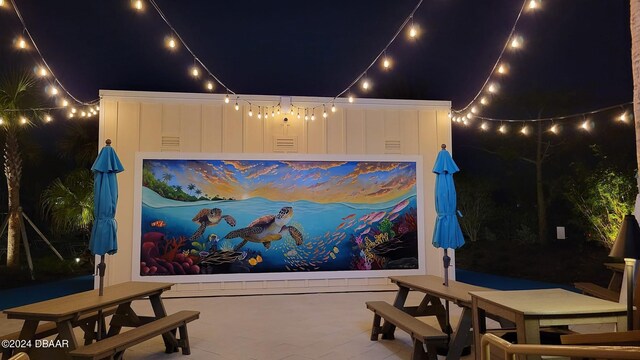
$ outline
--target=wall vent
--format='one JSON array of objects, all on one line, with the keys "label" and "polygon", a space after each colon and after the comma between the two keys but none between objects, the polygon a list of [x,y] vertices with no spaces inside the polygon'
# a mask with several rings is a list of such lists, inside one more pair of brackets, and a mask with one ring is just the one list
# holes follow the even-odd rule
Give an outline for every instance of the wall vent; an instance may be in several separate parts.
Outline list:
[{"label": "wall vent", "polygon": [[161,146],[160,150],[163,151],[180,151],[180,137],[178,136],[162,136],[161,141]]},{"label": "wall vent", "polygon": [[401,141],[399,140],[385,140],[385,153],[392,154],[400,154],[401,152]]},{"label": "wall vent", "polygon": [[274,152],[294,153],[298,152],[298,140],[297,136],[274,136],[273,149]]}]

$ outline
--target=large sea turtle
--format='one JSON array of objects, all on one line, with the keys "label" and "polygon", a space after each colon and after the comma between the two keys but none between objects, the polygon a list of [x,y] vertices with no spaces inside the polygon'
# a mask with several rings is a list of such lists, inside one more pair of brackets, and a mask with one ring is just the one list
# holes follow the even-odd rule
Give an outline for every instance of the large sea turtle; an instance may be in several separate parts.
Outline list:
[{"label": "large sea turtle", "polygon": [[189,239],[189,241],[193,241],[197,239],[203,235],[207,227],[216,225],[223,219],[232,227],[236,225],[236,220],[232,216],[228,215],[222,215],[222,210],[218,208],[214,208],[210,209],[203,209],[191,220],[201,225],[198,228],[194,233]]},{"label": "large sea turtle", "polygon": [[293,207],[283,207],[277,215],[266,215],[259,218],[250,223],[248,227],[232,231],[225,236],[224,239],[242,238],[244,240],[233,249],[237,251],[249,241],[262,244],[269,250],[272,241],[280,240],[282,231],[288,230],[289,233],[295,241],[297,245],[301,245],[303,241],[303,237],[300,231],[296,228],[291,226],[287,226],[293,215]]}]

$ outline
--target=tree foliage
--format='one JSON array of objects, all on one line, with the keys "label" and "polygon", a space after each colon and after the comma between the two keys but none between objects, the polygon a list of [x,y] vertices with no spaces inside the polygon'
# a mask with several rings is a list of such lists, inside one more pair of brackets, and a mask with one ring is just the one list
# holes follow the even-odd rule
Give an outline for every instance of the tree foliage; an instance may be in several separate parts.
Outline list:
[{"label": "tree foliage", "polygon": [[633,212],[635,198],[638,191],[634,175],[635,171],[625,170],[620,170],[607,161],[607,157],[599,154],[597,148],[593,148],[600,162],[594,171],[588,172],[577,168],[577,177],[569,183],[565,192],[565,197],[573,204],[575,211],[587,221],[590,231],[587,235],[587,240],[595,240],[610,248],[615,240],[625,215]]},{"label": "tree foliage", "polygon": [[55,179],[43,192],[41,196],[41,203],[45,214],[51,218],[51,224],[54,229],[62,233],[68,233],[77,231],[81,231],[84,235],[89,236],[94,217],[93,208],[94,204],[93,181],[93,173],[87,169],[80,168],[73,171],[62,179]]}]

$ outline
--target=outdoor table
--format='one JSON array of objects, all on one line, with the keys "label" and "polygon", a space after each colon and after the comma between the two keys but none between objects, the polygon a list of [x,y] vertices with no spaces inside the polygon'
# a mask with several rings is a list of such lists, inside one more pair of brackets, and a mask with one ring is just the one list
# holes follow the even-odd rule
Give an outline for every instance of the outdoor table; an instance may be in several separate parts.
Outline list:
[{"label": "outdoor table", "polygon": [[[118,334],[123,326],[136,327],[167,315],[161,297],[162,292],[171,288],[175,284],[156,282],[127,282],[104,288],[104,296],[99,296],[97,289],[5,310],[8,319],[23,319],[24,323],[20,333],[20,340],[31,341],[27,348],[18,350],[25,350],[30,353],[37,353],[42,352],[48,359],[57,357],[66,358],[70,352],[79,346],[73,331],[73,321],[83,315],[93,313],[117,306],[117,309],[112,319],[107,333],[97,334],[99,336],[112,336]],[[49,321],[57,323],[58,339],[63,345],[56,348],[35,348],[35,333],[40,321]],[[147,297],[149,299],[155,316],[138,316],[131,308],[132,301]],[[172,348],[177,344],[171,344],[171,336],[163,336],[167,349]],[[104,318],[97,321],[104,322]],[[103,325],[102,329],[106,330]]]},{"label": "outdoor table", "polygon": [[[460,359],[463,348],[470,344],[471,318],[471,300],[470,291],[485,291],[490,289],[459,282],[449,279],[449,286],[444,286],[442,277],[430,275],[415,275],[411,276],[391,276],[390,281],[398,285],[398,291],[393,305],[398,308],[414,316],[436,316],[442,331],[447,332],[447,315],[441,299],[454,303],[462,308],[462,313],[456,331],[452,334],[446,359],[451,360]],[[425,295],[418,307],[406,307],[405,303],[410,290],[421,291]],[[394,326],[385,322],[382,331],[382,338],[392,338],[395,330]]]},{"label": "outdoor table", "polygon": [[[486,314],[492,314],[514,322],[516,326],[518,344],[540,344],[540,326],[562,326],[580,324],[592,324],[615,323],[618,331],[625,331],[627,327],[626,318],[626,305],[581,294],[562,289],[544,289],[540,290],[486,291],[471,291],[475,343],[479,345],[482,334],[486,332]],[[481,351],[476,348],[475,355],[477,360],[481,360]],[[540,356],[527,356],[527,360],[540,359]]]}]

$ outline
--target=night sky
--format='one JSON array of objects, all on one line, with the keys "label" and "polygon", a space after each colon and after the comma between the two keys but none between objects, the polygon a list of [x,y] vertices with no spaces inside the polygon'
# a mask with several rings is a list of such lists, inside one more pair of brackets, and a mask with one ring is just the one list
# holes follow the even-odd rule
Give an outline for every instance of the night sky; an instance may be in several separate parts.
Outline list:
[{"label": "night sky", "polygon": [[[180,1],[156,0],[167,17],[202,61],[233,91],[242,94],[333,96],[343,90],[377,55],[418,1],[329,0],[320,2],[283,1]],[[543,0],[543,10],[523,14],[516,31],[524,37],[524,49],[507,55],[512,73],[502,85],[501,95],[483,115],[521,119],[538,112],[537,103],[530,108],[506,106],[510,99],[533,93],[562,94],[562,104],[546,103],[544,115],[560,115],[553,112],[578,112],[631,101],[632,83],[630,59],[629,2],[625,0]],[[75,95],[85,101],[97,98],[99,89],[190,92],[203,92],[203,80],[195,81],[186,73],[194,61],[184,49],[171,53],[164,47],[163,38],[171,32],[148,3],[146,11],[139,13],[132,9],[128,0],[96,1],[76,0],[54,1],[32,1],[16,0],[27,24],[42,52],[64,85]],[[355,91],[357,96],[438,100],[452,100],[454,109],[463,107],[473,98],[491,69],[507,37],[522,3],[515,0],[425,0],[413,19],[424,30],[417,41],[407,40],[404,32],[387,52],[394,61],[394,70],[384,73],[377,65],[368,74],[375,85],[367,95]],[[0,12],[0,62],[3,67],[32,63],[33,53],[21,53],[12,48],[12,39],[23,31],[14,13],[5,9]]]}]

